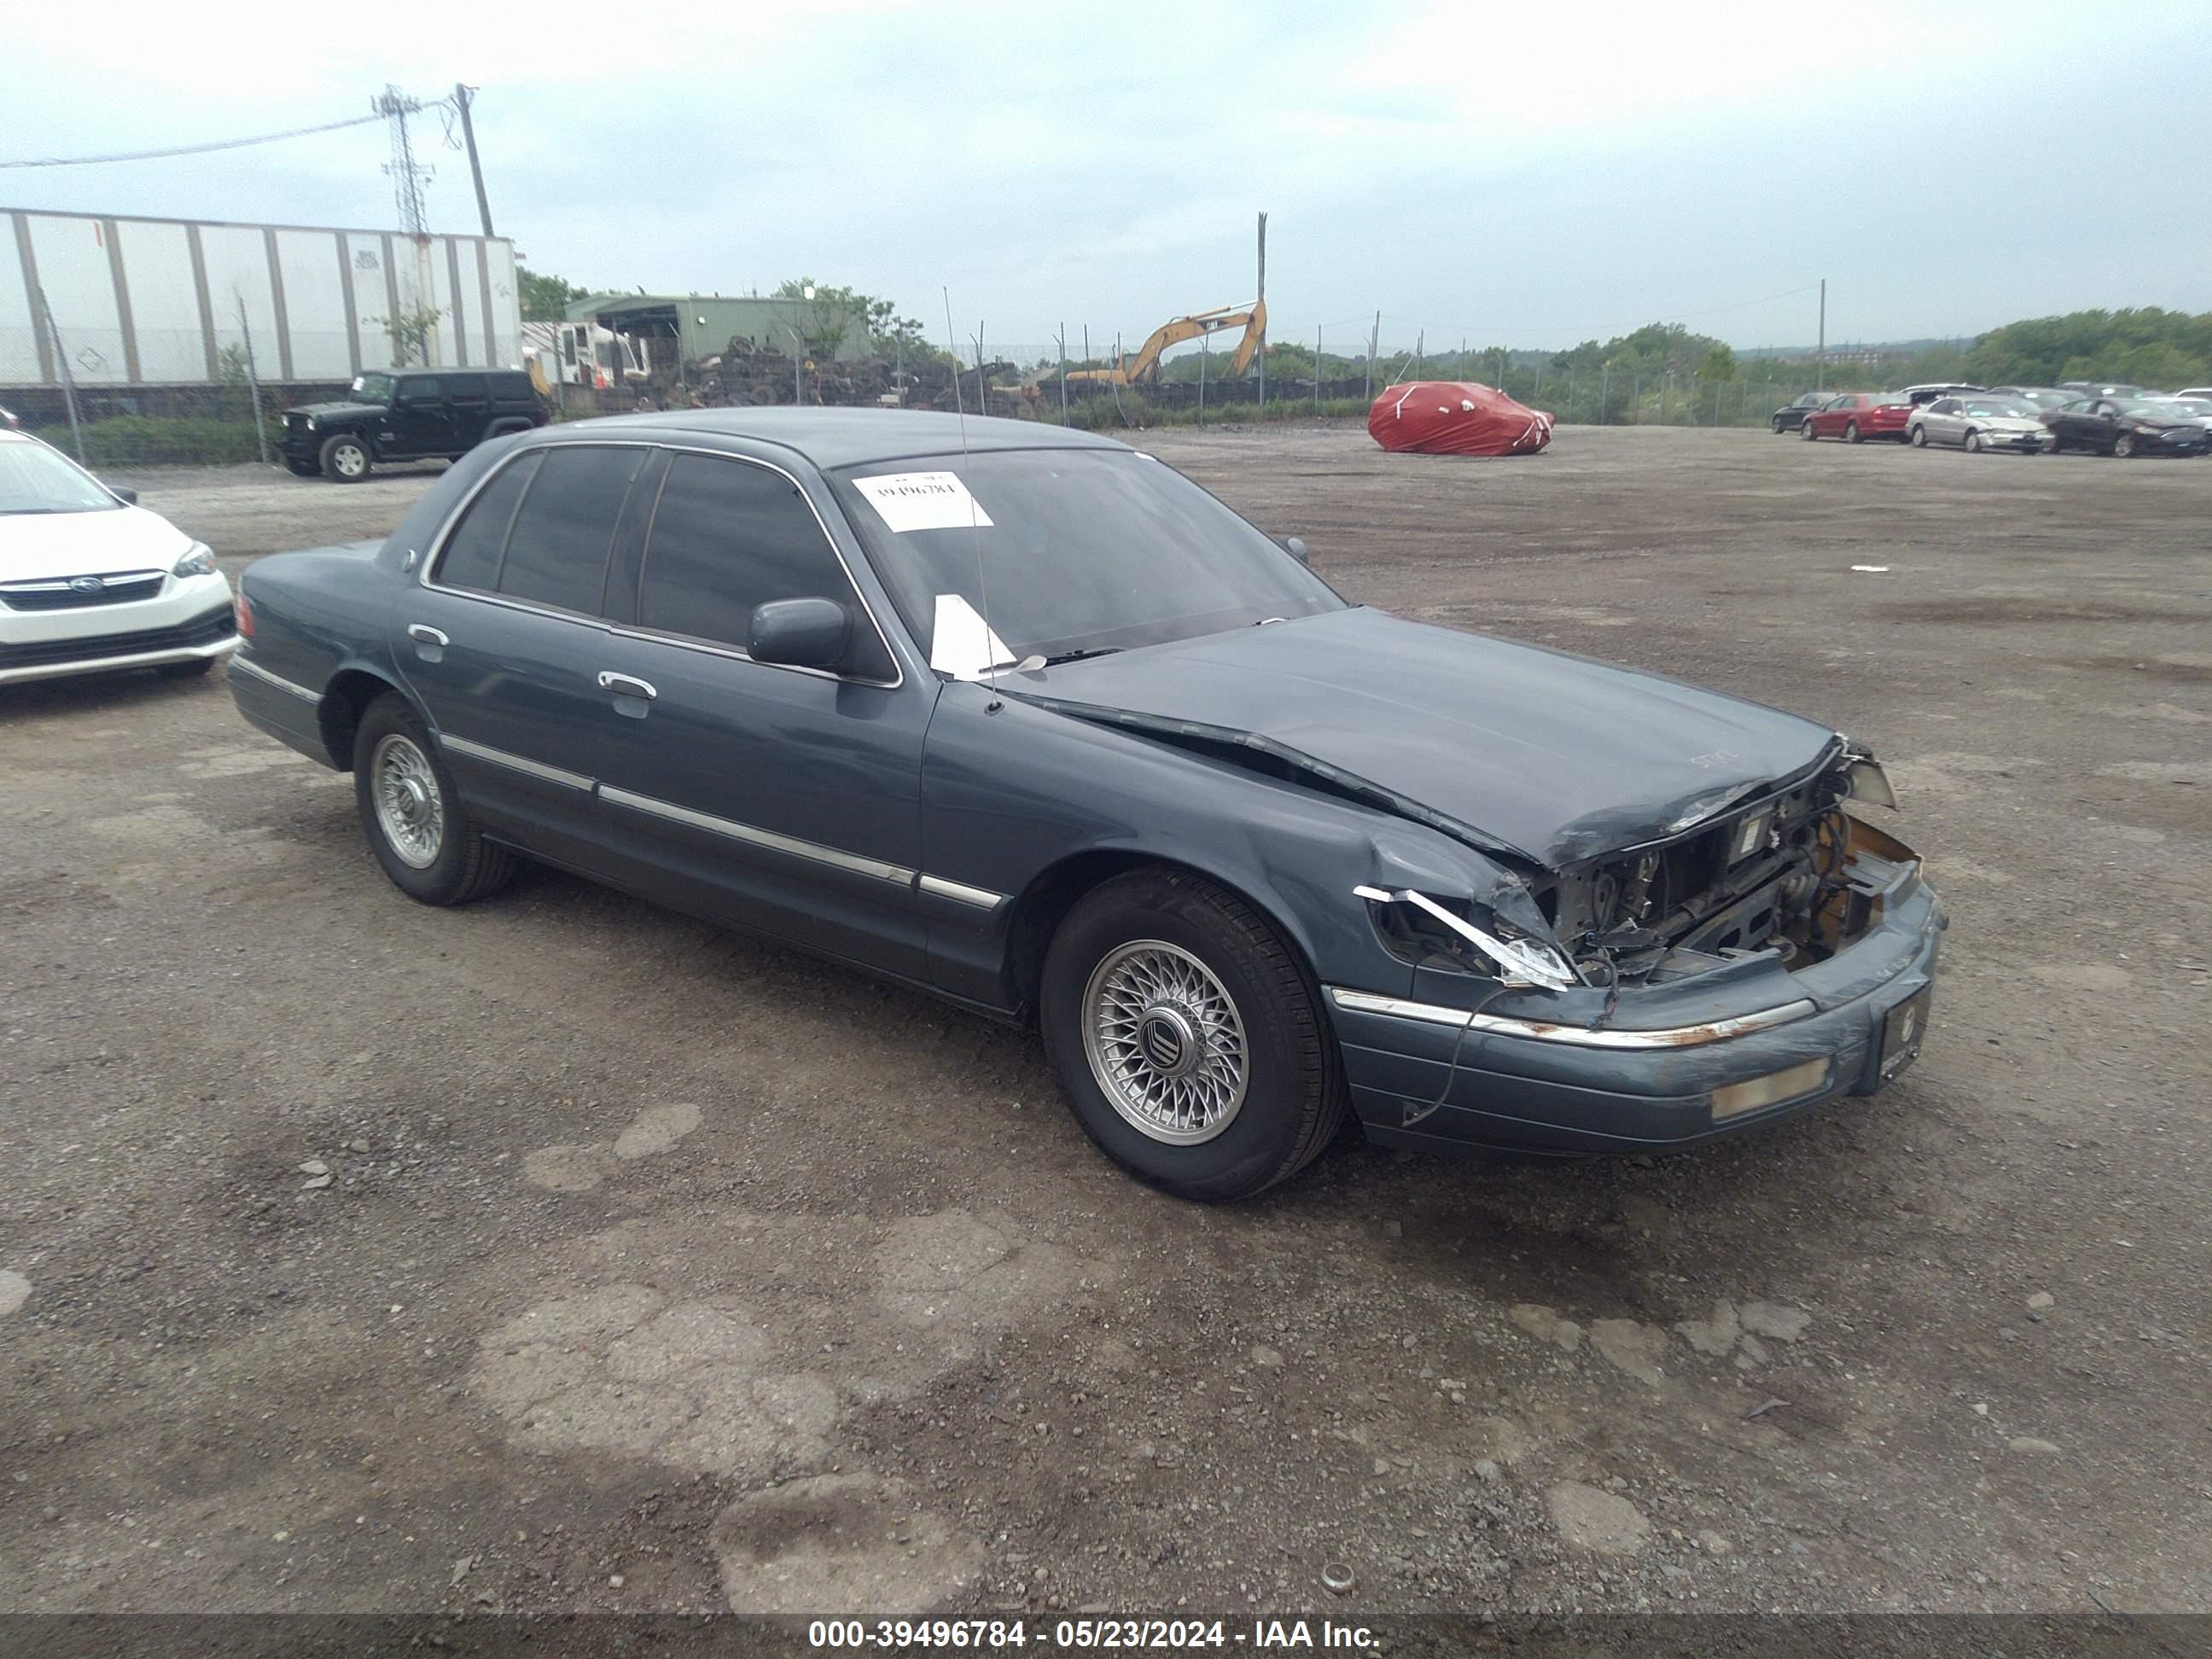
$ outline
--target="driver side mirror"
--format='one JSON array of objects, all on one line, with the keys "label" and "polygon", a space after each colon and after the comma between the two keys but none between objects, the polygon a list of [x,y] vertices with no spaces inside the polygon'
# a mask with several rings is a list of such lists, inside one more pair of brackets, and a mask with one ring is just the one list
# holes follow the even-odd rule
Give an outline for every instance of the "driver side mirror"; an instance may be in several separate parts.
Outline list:
[{"label": "driver side mirror", "polygon": [[134,489],[121,487],[109,486],[109,492],[124,503],[129,505],[136,505],[139,500],[138,492]]},{"label": "driver side mirror", "polygon": [[1302,538],[1292,536],[1279,540],[1279,544],[1286,552],[1302,565],[1310,565],[1309,549]]},{"label": "driver side mirror", "polygon": [[845,605],[825,598],[811,597],[767,602],[755,608],[749,629],[748,653],[756,662],[833,672],[844,661],[851,635],[851,615]]}]

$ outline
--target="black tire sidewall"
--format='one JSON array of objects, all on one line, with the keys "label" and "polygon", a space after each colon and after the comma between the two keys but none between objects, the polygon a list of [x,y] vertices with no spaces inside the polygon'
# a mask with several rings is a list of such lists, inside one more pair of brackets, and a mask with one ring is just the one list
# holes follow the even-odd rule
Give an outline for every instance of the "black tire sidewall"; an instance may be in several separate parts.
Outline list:
[{"label": "black tire sidewall", "polygon": [[[358,813],[372,851],[392,883],[417,902],[442,906],[459,902],[470,876],[469,847],[472,837],[452,775],[422,720],[398,693],[392,692],[377,698],[363,714],[356,731],[353,768]],[[392,848],[378,820],[372,796],[372,759],[378,742],[394,732],[408,737],[428,760],[440,791],[445,827],[438,856],[427,868],[411,866]]]},{"label": "black tire sidewall", "polygon": [[[1206,1200],[1233,1199],[1255,1193],[1280,1176],[1296,1157],[1306,1121],[1305,1099],[1320,1081],[1310,1078],[1295,1010],[1287,1004],[1278,974],[1223,911],[1210,883],[1162,874],[1111,882],[1080,903],[1057,931],[1048,955],[1040,995],[1040,1025],[1048,1057],[1078,1121],[1103,1152],[1137,1177],[1182,1196]],[[1116,945],[1152,938],[1180,946],[1201,960],[1227,990],[1243,1022],[1250,1069],[1245,1098],[1230,1127],[1211,1140],[1191,1146],[1168,1145],[1144,1135],[1119,1114],[1092,1073],[1083,1039],[1081,1000],[1092,969]],[[1324,1043],[1332,1040],[1318,1006],[1312,1010]]]},{"label": "black tire sidewall", "polygon": [[[374,469],[374,459],[366,440],[355,434],[341,433],[333,434],[325,441],[319,451],[319,467],[324,475],[334,481],[344,483],[356,483],[366,479]],[[331,459],[332,451],[341,443],[351,445],[361,452],[364,462],[359,475],[349,478],[337,469]]]}]

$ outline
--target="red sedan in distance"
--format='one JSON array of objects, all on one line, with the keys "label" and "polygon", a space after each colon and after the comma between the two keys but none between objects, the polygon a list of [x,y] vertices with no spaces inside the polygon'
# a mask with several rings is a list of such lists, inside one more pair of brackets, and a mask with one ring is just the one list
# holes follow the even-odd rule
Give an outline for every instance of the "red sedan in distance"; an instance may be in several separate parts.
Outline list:
[{"label": "red sedan in distance", "polygon": [[1836,437],[1854,444],[1870,438],[1905,441],[1908,420],[1914,410],[1911,403],[1903,393],[1881,394],[1850,392],[1838,395],[1806,417],[1801,431],[1807,441]]}]

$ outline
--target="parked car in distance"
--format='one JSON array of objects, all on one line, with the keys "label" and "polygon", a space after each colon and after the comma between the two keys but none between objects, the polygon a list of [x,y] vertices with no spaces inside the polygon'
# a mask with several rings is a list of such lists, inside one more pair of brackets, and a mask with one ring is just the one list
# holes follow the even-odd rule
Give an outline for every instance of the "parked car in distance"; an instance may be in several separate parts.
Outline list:
[{"label": "parked car in distance", "polygon": [[379,464],[456,459],[485,440],[544,424],[548,410],[526,372],[511,370],[374,371],[355,377],[348,400],[288,407],[283,446],[285,464],[295,475],[350,483],[366,478]]},{"label": "parked car in distance", "polygon": [[149,666],[172,678],[201,674],[235,643],[231,592],[209,548],[136,503],[135,491],[108,487],[58,450],[26,434],[0,430],[0,684],[113,670]]},{"label": "parked car in distance", "polygon": [[1984,392],[1988,389],[1969,383],[1923,383],[1902,387],[1895,395],[1900,397],[1914,406],[1923,406],[1942,397]]},{"label": "parked car in distance", "polygon": [[1776,434],[1800,429],[1808,414],[1828,403],[1832,394],[1824,392],[1808,392],[1801,395],[1791,403],[1774,411],[1770,417],[1770,429]]},{"label": "parked car in distance", "polygon": [[771,936],[1012,1022],[1034,1018],[1075,1117],[1105,1153],[1142,1178],[1192,1199],[1242,1198],[1296,1172],[1354,1113],[1371,1139],[1417,1147],[1496,1142],[1588,1153],[1685,1146],[1883,1086],[1919,1051],[1943,914],[1912,853],[1867,816],[1895,799],[1869,755],[1826,726],[1680,682],[1349,605],[1304,564],[1303,544],[1274,542],[1168,465],[1106,438],[1050,425],[915,411],[790,408],[672,411],[581,422],[487,444],[431,485],[386,542],[264,557],[240,581],[246,642],[229,675],[239,709],[256,727],[353,778],[368,842],[404,894],[436,906],[484,896],[532,855],[713,921]]},{"label": "parked car in distance", "polygon": [[2027,404],[2039,412],[2057,408],[2075,399],[2079,393],[2053,387],[2007,386],[1991,388],[1991,393]]},{"label": "parked car in distance", "polygon": [[1960,447],[1972,452],[1996,449],[2027,453],[2042,453],[2054,447],[2052,436],[2031,406],[1990,392],[1940,398],[1913,411],[1908,423],[1908,441],[1917,447]]},{"label": "parked car in distance", "polygon": [[2199,399],[2212,399],[2212,386],[2183,387],[2172,395],[2178,398]]},{"label": "parked car in distance", "polygon": [[1806,416],[1800,429],[1803,439],[1838,438],[1854,444],[1870,439],[1905,440],[1906,424],[1914,407],[1902,392],[1882,393],[1850,392],[1836,396]]},{"label": "parked car in distance", "polygon": [[2062,381],[2058,389],[2069,392],[2075,398],[2088,396],[2106,398],[2129,398],[2149,395],[2144,387],[2122,383],[2101,383],[2085,381]]},{"label": "parked car in distance", "polygon": [[2170,409],[2176,413],[2196,420],[2212,429],[2212,397],[2177,394],[2171,398],[2159,400],[2161,405]]},{"label": "parked car in distance", "polygon": [[18,431],[21,429],[20,420],[13,412],[3,407],[0,407],[0,430]]},{"label": "parked car in distance", "polygon": [[2199,456],[2212,446],[2212,432],[2193,416],[2176,410],[2172,403],[2140,398],[2124,399],[2084,397],[2042,416],[2059,449],[2083,449],[2124,458],[2139,455]]}]

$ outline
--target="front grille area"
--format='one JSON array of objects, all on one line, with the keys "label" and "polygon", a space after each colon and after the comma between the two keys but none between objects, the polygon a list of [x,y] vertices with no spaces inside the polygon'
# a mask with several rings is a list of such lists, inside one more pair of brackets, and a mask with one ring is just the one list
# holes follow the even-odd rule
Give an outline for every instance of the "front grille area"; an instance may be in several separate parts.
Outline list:
[{"label": "front grille area", "polygon": [[161,570],[140,570],[119,573],[100,573],[92,579],[102,584],[96,591],[82,593],[70,585],[84,578],[64,578],[0,585],[0,605],[16,611],[44,611],[84,608],[149,599],[158,595],[165,577]]},{"label": "front grille area", "polygon": [[18,644],[0,644],[0,670],[92,660],[219,643],[235,636],[234,611],[227,605],[191,621],[168,628]]}]

